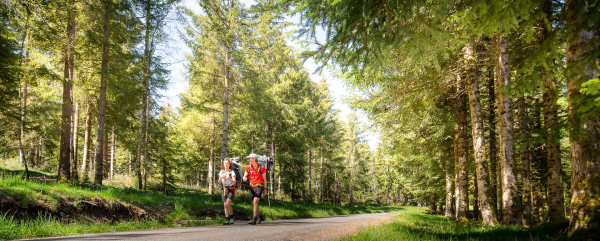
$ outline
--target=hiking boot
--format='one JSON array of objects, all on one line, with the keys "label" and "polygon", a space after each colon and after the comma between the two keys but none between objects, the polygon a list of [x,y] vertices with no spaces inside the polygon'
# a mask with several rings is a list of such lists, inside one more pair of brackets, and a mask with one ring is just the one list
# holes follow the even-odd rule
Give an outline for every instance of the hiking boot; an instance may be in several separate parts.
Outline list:
[{"label": "hiking boot", "polygon": [[230,224],[234,224],[234,217],[230,217],[230,218],[229,221],[230,219]]},{"label": "hiking boot", "polygon": [[223,225],[229,225],[233,223],[229,221],[231,220],[229,219],[231,218],[227,217],[225,219],[225,223],[224,221]]},{"label": "hiking boot", "polygon": [[257,216],[256,220],[257,224],[260,224],[262,220],[261,215],[260,215],[258,216]]},{"label": "hiking boot", "polygon": [[256,218],[257,217],[253,217],[248,223],[248,224],[255,225],[257,221]]}]

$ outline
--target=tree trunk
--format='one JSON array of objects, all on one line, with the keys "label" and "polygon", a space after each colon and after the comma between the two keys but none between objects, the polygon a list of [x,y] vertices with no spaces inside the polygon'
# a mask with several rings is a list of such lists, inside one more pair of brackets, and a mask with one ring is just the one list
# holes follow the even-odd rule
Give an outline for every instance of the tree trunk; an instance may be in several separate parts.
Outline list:
[{"label": "tree trunk", "polygon": [[[560,151],[560,128],[558,122],[558,104],[557,106],[558,93],[556,87],[556,81],[553,73],[551,69],[542,68],[541,72],[544,87],[543,96],[543,104],[544,126],[546,134],[546,144],[548,171],[549,171],[548,184],[549,191],[548,196],[548,204],[549,212],[548,217],[549,221],[563,221],[565,218],[564,195],[563,191],[562,170]],[[548,38],[549,34],[546,23],[540,23],[541,34],[540,43],[544,42]],[[545,13],[549,16],[552,14],[552,5],[551,1],[545,1],[543,8]]]},{"label": "tree trunk", "polygon": [[222,136],[223,140],[222,147],[222,156],[221,154],[222,159],[226,158],[228,154],[228,122],[229,100],[229,88],[230,80],[229,51],[228,47],[225,53],[225,66],[224,83],[224,87],[223,110],[223,131]]},{"label": "tree trunk", "polygon": [[19,127],[20,127],[19,142],[19,157],[20,163],[25,164],[26,160],[24,149],[25,129],[26,113],[27,101],[28,93],[27,95],[28,89],[28,83],[27,81],[23,81],[23,89],[21,95],[22,98],[21,103],[21,113]]},{"label": "tree trunk", "polygon": [[109,170],[108,155],[109,141],[108,136],[108,132],[105,132],[104,143],[103,152],[104,150],[103,159],[103,174],[104,174],[103,178],[106,179],[109,177]]},{"label": "tree trunk", "polygon": [[114,178],[114,172],[115,154],[115,141],[114,126],[112,126],[111,137],[111,153],[110,170],[110,179],[113,180]]},{"label": "tree trunk", "polygon": [[312,202],[312,172],[311,174],[312,168],[312,148],[309,148],[308,166],[308,196],[311,200]]},{"label": "tree trunk", "polygon": [[104,35],[102,49],[101,74],[100,99],[98,113],[98,125],[96,149],[95,163],[96,163],[95,183],[102,186],[103,176],[103,163],[105,127],[106,98],[108,67],[108,55],[110,31],[110,13],[112,10],[111,1],[106,1],[104,11]]},{"label": "tree trunk", "polygon": [[[443,160],[445,167],[446,194],[445,199],[445,217],[453,217],[454,215],[452,208],[452,200],[453,202],[452,195],[452,189],[454,185],[453,171],[454,167],[453,162],[454,164],[454,160],[446,156],[445,160]],[[455,144],[455,149],[454,147],[455,153],[456,153],[457,149]],[[456,154],[455,155],[454,157],[456,157]],[[398,192],[399,194],[399,189]]]},{"label": "tree trunk", "polygon": [[389,173],[389,164],[386,160],[386,205],[388,205],[390,204],[389,191],[390,182]]},{"label": "tree trunk", "polygon": [[[25,136],[24,136],[26,109],[27,99],[28,81],[22,81],[22,77],[20,73],[17,75],[19,83],[23,82],[23,86],[24,86],[23,90],[20,94],[21,108],[21,113],[19,126],[20,130],[19,137],[19,164],[24,164],[25,160],[25,156],[23,144]],[[27,49],[26,51],[26,41],[28,37],[28,25],[26,25],[22,38],[21,43],[20,50],[21,54],[20,59],[20,66],[21,68],[25,62],[26,64],[29,54]],[[27,15],[27,23],[29,22],[29,15]]]},{"label": "tree trunk", "polygon": [[[70,70],[71,64],[70,58],[73,58],[72,51],[72,44],[74,36],[74,21],[72,21],[73,16],[73,12],[71,9],[67,9],[67,35],[65,47],[64,66],[64,80],[63,84],[62,107],[61,126],[60,151],[59,156],[58,179],[61,180],[70,180],[70,174],[71,170],[70,166],[71,146],[71,117],[73,110],[72,95],[71,91],[73,83],[73,80],[71,75],[72,71]],[[69,6],[73,6],[73,0],[69,1]]]},{"label": "tree trunk", "polygon": [[521,163],[521,176],[522,190],[521,194],[523,211],[522,221],[524,226],[531,227],[532,225],[532,207],[530,167],[530,148],[528,118],[526,111],[525,100],[524,96],[517,99],[518,114],[519,128],[519,133],[521,141],[520,161]]},{"label": "tree trunk", "polygon": [[[268,156],[269,149],[268,146],[269,125],[269,124],[267,121],[265,124],[265,140],[264,144],[265,150],[264,155],[267,156]],[[272,186],[271,179],[272,181],[270,174],[271,174],[269,170],[267,170],[266,176],[267,180],[264,180],[267,182],[267,186],[265,187],[269,193],[269,194],[273,193],[268,189]]]},{"label": "tree trunk", "polygon": [[148,157],[147,152],[148,120],[149,116],[149,95],[150,97],[149,81],[151,73],[151,59],[150,32],[152,31],[151,26],[151,2],[148,0],[144,2],[145,6],[144,45],[144,75],[142,79],[142,84],[143,88],[142,95],[142,114],[140,120],[140,134],[138,148],[138,162],[136,170],[136,173],[138,177],[138,189],[145,190],[146,186],[145,178],[146,172],[145,168]]},{"label": "tree trunk", "polygon": [[481,114],[482,113],[480,101],[478,81],[477,81],[474,51],[472,46],[468,46],[463,49],[464,53],[464,60],[469,61],[466,67],[467,85],[471,117],[472,131],[473,145],[476,168],[478,191],[478,197],[480,204],[481,212],[484,225],[495,226],[497,223],[496,215],[492,209],[490,204],[491,190],[489,187],[489,179],[483,145],[483,126]]},{"label": "tree trunk", "polygon": [[24,141],[25,137],[24,133],[26,117],[27,98],[28,96],[27,91],[28,93],[28,82],[23,80],[24,84],[22,94],[21,112],[20,121],[20,127],[19,144],[20,162],[24,165],[25,169],[25,180],[29,180],[29,173],[27,159],[25,156],[24,149]]},{"label": "tree trunk", "polygon": [[[533,187],[532,188],[532,199],[535,201],[534,206],[534,212],[537,216],[537,220],[541,223],[546,222],[546,213],[545,209],[546,205],[546,196],[548,173],[547,156],[545,149],[546,144],[545,141],[539,141],[533,142],[532,140],[532,161],[530,165],[533,169],[532,174],[535,174]],[[542,128],[542,112],[541,114],[542,107],[537,97],[534,101],[532,111],[532,120],[531,127],[532,132],[540,133],[544,131]]]},{"label": "tree trunk", "polygon": [[72,159],[72,169],[73,173],[72,177],[76,180],[79,180],[78,167],[78,143],[79,139],[78,139],[79,117],[79,103],[76,103],[75,106],[73,122],[73,135],[72,139],[73,141],[72,154],[73,152]]},{"label": "tree trunk", "polygon": [[167,184],[166,167],[166,161],[163,157],[162,162],[162,180],[164,195],[167,195]]},{"label": "tree trunk", "polygon": [[490,71],[490,77],[488,78],[488,82],[489,106],[488,118],[489,132],[489,147],[488,149],[490,177],[491,200],[492,210],[498,214],[498,194],[497,196],[498,188],[497,161],[497,153],[496,128],[495,115],[496,109],[496,105],[495,84],[492,71]]},{"label": "tree trunk", "polygon": [[[323,149],[322,144],[321,142],[320,149],[320,171],[319,178],[320,176],[319,185],[319,203],[321,204],[323,201],[322,190],[323,192],[323,163],[324,159],[323,154]],[[375,188],[375,193],[377,192],[376,189],[376,185]]]},{"label": "tree trunk", "polygon": [[[275,156],[275,152],[274,137],[275,133],[273,132],[272,136],[271,134],[272,139],[271,144],[271,156],[274,160]],[[275,178],[275,162],[273,165],[273,172],[271,172],[271,181],[274,182]],[[270,185],[270,192],[273,193],[274,185]]]},{"label": "tree trunk", "polygon": [[132,158],[131,153],[129,153],[128,166],[128,176],[131,177],[132,160]]},{"label": "tree trunk", "polygon": [[455,138],[456,142],[455,173],[455,184],[456,212],[455,219],[466,218],[468,208],[467,195],[468,184],[467,175],[468,161],[467,154],[468,156],[467,127],[467,109],[466,105],[464,84],[460,75],[461,74],[457,74],[457,97],[455,105],[455,121],[456,129]]},{"label": "tree trunk", "polygon": [[[375,161],[373,161],[371,167],[372,181],[373,189],[373,193],[372,191],[373,198],[376,204],[378,204],[377,193],[377,185],[375,171]],[[322,158],[322,155],[321,156]],[[322,161],[321,162],[322,164]]]},{"label": "tree trunk", "polygon": [[89,99],[86,104],[87,105],[86,109],[87,114],[86,115],[86,123],[84,137],[84,150],[82,159],[81,174],[87,176],[88,171],[87,170],[86,164],[89,162],[90,158],[91,139],[92,117],[91,102]]},{"label": "tree trunk", "polygon": [[[570,142],[571,168],[571,187],[572,191],[570,224],[569,228],[572,234],[579,233],[583,234],[588,230],[597,230],[600,226],[600,171],[600,126],[600,116],[596,107],[595,111],[585,110],[585,107],[593,106],[593,99],[598,94],[585,96],[581,92],[582,84],[591,79],[599,77],[600,62],[592,52],[597,50],[598,35],[591,29],[581,29],[585,20],[589,21],[587,17],[590,12],[589,6],[579,1],[567,0],[566,4],[567,50],[567,85],[569,101],[570,132],[569,136]],[[595,57],[590,59],[587,55]]]},{"label": "tree trunk", "polygon": [[215,124],[215,120],[216,119],[212,118],[211,123],[211,132],[209,142],[210,147],[209,148],[209,156],[210,154],[208,166],[207,181],[208,182],[207,189],[208,195],[212,195],[213,191],[212,189],[213,185],[213,163],[215,144]]},{"label": "tree trunk", "polygon": [[472,193],[476,194],[472,196],[474,196],[473,205],[473,216],[472,218],[476,220],[479,220],[481,215],[480,214],[479,207],[479,203],[478,196],[476,195],[478,192],[477,179],[478,178],[474,177],[474,192]]},{"label": "tree trunk", "polygon": [[498,97],[499,103],[498,107],[500,134],[500,147],[501,151],[500,159],[502,163],[502,172],[503,192],[502,196],[503,208],[503,223],[509,225],[513,224],[522,225],[520,217],[521,211],[519,200],[519,193],[516,176],[513,145],[514,141],[513,136],[512,103],[508,88],[510,84],[510,72],[508,54],[508,44],[504,36],[498,35],[495,40],[497,49],[496,77],[498,88]]}]

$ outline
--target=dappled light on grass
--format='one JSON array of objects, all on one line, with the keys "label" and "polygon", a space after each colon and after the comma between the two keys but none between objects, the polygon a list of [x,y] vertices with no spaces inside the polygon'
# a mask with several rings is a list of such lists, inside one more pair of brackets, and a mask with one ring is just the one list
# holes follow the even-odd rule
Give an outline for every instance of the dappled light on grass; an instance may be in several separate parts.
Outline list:
[{"label": "dappled light on grass", "polygon": [[511,226],[505,226],[491,227],[482,225],[481,221],[457,222],[439,215],[432,215],[418,212],[416,207],[408,207],[407,211],[403,211],[396,217],[392,223],[383,225],[373,228],[366,228],[355,236],[345,238],[344,240],[483,240],[481,241],[495,240],[567,240],[565,234],[560,232],[569,224],[555,224],[530,228]]}]

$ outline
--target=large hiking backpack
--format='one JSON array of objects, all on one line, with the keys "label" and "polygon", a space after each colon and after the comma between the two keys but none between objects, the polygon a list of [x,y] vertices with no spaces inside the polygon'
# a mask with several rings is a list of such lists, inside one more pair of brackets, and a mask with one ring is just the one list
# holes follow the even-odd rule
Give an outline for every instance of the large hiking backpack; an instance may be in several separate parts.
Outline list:
[{"label": "large hiking backpack", "polygon": [[243,178],[243,174],[242,170],[241,165],[239,162],[239,157],[235,157],[230,159],[233,164],[233,166],[232,168],[236,176],[235,181],[236,179],[236,186],[239,187],[241,186],[242,178]]}]

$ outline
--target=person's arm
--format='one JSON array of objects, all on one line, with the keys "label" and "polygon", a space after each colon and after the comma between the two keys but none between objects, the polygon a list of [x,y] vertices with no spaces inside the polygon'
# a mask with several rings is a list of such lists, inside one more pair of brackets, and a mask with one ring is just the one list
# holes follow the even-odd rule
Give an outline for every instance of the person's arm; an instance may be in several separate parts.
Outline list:
[{"label": "person's arm", "polygon": [[236,177],[235,172],[232,171],[232,174],[231,179],[228,175],[229,180],[235,185],[236,183]]},{"label": "person's arm", "polygon": [[245,170],[244,176],[243,177],[243,181],[246,182],[247,181],[248,171],[248,165]]}]

